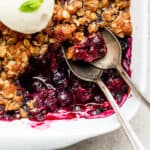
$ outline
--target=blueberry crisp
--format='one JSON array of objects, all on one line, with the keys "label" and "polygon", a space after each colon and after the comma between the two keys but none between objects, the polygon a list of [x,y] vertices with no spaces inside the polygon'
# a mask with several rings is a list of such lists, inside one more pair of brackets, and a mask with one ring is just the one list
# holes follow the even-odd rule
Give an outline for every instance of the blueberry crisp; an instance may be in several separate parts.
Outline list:
[{"label": "blueberry crisp", "polygon": [[[46,28],[40,32],[32,34],[23,34],[10,29],[0,22],[0,120],[11,120],[25,118],[37,121],[65,119],[80,118],[96,118],[105,117],[113,113],[112,109],[107,99],[99,88],[93,83],[83,81],[74,76],[69,69],[62,55],[61,47],[64,43],[68,43],[69,47],[67,51],[67,58],[70,59],[91,62],[96,59],[104,57],[107,52],[107,48],[100,32],[104,27],[108,27],[113,32],[120,42],[122,49],[122,65],[128,74],[131,74],[130,69],[132,46],[132,40],[131,36],[132,32],[132,28],[130,18],[130,0],[56,0],[55,3],[54,13]],[[124,81],[120,76],[115,69],[110,69],[103,72],[102,79],[109,89],[119,105],[123,104],[127,98],[130,90]]]}]

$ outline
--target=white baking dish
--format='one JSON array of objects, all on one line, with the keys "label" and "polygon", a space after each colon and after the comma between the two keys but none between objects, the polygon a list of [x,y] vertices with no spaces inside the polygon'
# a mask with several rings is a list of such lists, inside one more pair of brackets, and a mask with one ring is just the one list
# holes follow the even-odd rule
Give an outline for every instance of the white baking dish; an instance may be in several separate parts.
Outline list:
[{"label": "white baking dish", "polygon": [[[108,133],[115,130],[119,128],[120,126],[114,114],[110,117],[97,119],[85,120],[87,119],[78,119],[66,121],[59,121],[49,122],[45,123],[43,129],[31,128],[30,123],[27,119],[23,120],[11,122],[0,122],[0,149],[3,150],[47,150],[65,147],[78,142],[85,139],[96,136]],[[145,73],[147,69],[146,59],[148,49],[147,48],[147,32],[148,28],[147,17],[147,12],[148,0],[143,1],[131,0],[132,2],[131,13],[132,11],[133,32],[134,30],[133,37],[133,54],[132,63],[133,79],[138,85],[141,90],[144,91],[146,80],[146,75]],[[130,97],[126,102],[121,109],[129,121],[134,116],[139,108],[139,103],[134,97]]]}]

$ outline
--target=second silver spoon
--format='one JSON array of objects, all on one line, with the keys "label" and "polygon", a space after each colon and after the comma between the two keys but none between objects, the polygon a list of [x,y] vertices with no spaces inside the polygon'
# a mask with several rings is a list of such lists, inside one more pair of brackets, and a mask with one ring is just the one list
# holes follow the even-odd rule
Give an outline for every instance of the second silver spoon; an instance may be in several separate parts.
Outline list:
[{"label": "second silver spoon", "polygon": [[148,106],[149,106],[149,102],[148,101],[137,88],[123,68],[121,64],[121,48],[120,44],[118,40],[115,36],[108,28],[104,28],[101,32],[102,35],[106,44],[107,48],[107,53],[105,57],[101,59],[97,59],[97,60],[92,62],[91,64],[96,67],[102,69],[107,69],[116,68],[124,80],[129,86],[133,92],[134,92],[136,96],[140,98],[141,101],[142,99],[144,103]]}]

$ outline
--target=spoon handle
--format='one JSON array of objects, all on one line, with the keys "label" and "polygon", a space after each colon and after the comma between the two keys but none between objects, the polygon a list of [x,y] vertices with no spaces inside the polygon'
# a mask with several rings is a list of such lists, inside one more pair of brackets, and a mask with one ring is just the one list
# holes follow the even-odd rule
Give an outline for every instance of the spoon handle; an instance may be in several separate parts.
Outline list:
[{"label": "spoon handle", "polygon": [[128,122],[125,118],[118,105],[112,95],[109,90],[103,82],[102,80],[97,80],[96,82],[104,93],[107,98],[109,101],[112,107],[116,114],[117,118],[122,126],[132,146],[133,150],[145,150],[144,146],[142,144],[136,135],[132,128]]},{"label": "spoon handle", "polygon": [[120,64],[116,67],[118,71],[124,80],[129,86],[133,92],[134,92],[136,96],[140,98],[140,100],[144,100],[142,101],[146,104],[145,105],[149,106],[150,104],[142,94],[137,88],[134,83],[133,83],[128,75]]}]

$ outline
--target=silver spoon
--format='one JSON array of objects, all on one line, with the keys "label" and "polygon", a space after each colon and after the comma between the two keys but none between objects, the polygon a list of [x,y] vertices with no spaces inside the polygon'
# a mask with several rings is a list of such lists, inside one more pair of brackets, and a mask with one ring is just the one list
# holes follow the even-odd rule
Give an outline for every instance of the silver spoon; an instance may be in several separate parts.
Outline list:
[{"label": "silver spoon", "polygon": [[75,76],[76,76],[82,80],[96,83],[100,88],[103,92],[109,101],[113,109],[114,110],[118,120],[122,126],[132,146],[133,150],[145,150],[144,146],[142,144],[136,135],[132,128],[128,122],[125,118],[118,105],[115,100],[111,94],[109,90],[100,78],[101,74],[102,76],[103,71],[98,68],[94,67],[90,64],[83,65],[75,63],[69,60],[67,60],[64,49],[63,47],[62,49],[64,56],[64,57],[69,68]]},{"label": "silver spoon", "polygon": [[136,96],[140,98],[140,100],[144,100],[142,101],[147,105],[149,105],[150,104],[137,88],[133,82],[131,80],[128,75],[123,68],[121,64],[121,48],[120,44],[118,40],[111,31],[107,28],[106,28],[102,30],[101,33],[104,39],[107,46],[107,53],[105,57],[92,62],[91,64],[96,67],[101,69],[105,69],[116,68],[122,77],[129,86],[133,92],[134,92]]}]

